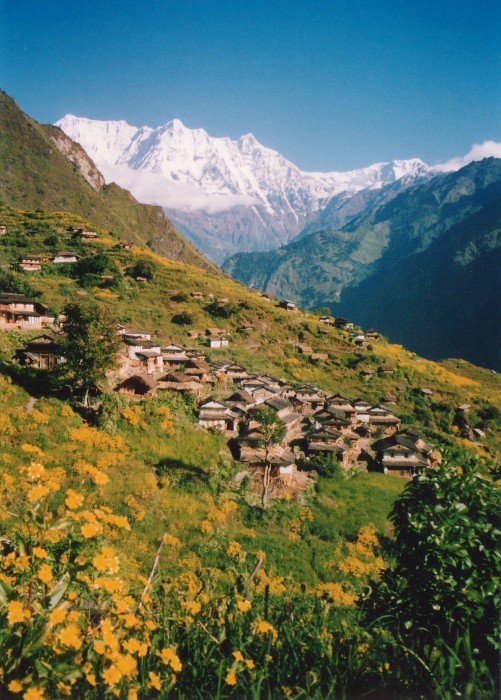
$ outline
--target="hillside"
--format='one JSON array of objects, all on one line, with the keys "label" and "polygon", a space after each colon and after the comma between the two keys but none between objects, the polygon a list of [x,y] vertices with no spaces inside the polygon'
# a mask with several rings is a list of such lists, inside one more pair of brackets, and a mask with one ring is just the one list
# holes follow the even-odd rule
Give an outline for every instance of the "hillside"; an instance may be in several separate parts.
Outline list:
[{"label": "hillside", "polygon": [[[117,239],[95,227],[100,238],[86,242],[76,241],[74,234],[66,230],[70,221],[83,226],[92,224],[72,215],[59,213],[25,212],[3,207],[0,216],[7,224],[9,232],[0,237],[0,260],[4,268],[14,263],[28,251],[41,254],[45,261],[40,272],[14,272],[15,279],[41,294],[41,300],[56,314],[61,312],[65,304],[79,298],[102,304],[117,322],[153,333],[162,343],[172,341],[185,345],[189,343],[202,349],[206,346],[206,339],[188,340],[188,331],[216,326],[225,329],[229,347],[206,352],[215,359],[229,359],[243,364],[253,371],[266,371],[296,384],[308,382],[355,397],[362,395],[375,403],[389,393],[395,394],[397,413],[410,416],[417,425],[435,431],[443,427],[447,439],[454,437],[452,423],[447,424],[442,415],[434,413],[432,404],[445,401],[451,410],[465,402],[472,403],[481,411],[484,402],[494,400],[497,377],[474,367],[464,376],[462,369],[446,370],[439,365],[423,360],[397,346],[381,341],[360,347],[354,343],[356,333],[327,326],[312,312],[288,312],[280,308],[276,300],[264,298],[229,278],[199,268],[163,258],[145,247],[133,246],[130,251],[117,246]],[[73,250],[82,256],[78,266],[53,264],[49,260],[59,250]],[[140,260],[150,265],[151,279],[137,281],[131,272]],[[327,353],[327,359],[314,363],[298,349],[299,344],[311,346],[313,352]],[[423,404],[419,389],[424,385],[437,394],[429,406]],[[377,368],[388,364],[395,365],[395,372],[390,376],[378,375]],[[367,365],[375,370],[376,374],[369,382],[359,372]],[[494,433],[488,433],[487,444],[494,448],[496,441]],[[227,303],[219,305],[217,299],[226,299]]]},{"label": "hillside", "polygon": [[[10,659],[0,683],[0,692],[43,688],[45,698],[74,693],[86,700],[115,697],[117,690],[148,700],[153,690],[164,689],[174,697],[192,699],[195,685],[201,697],[250,697],[295,683],[288,697],[334,698],[373,687],[384,694],[410,686],[406,649],[385,631],[373,631],[360,605],[393,556],[388,515],[407,480],[359,468],[332,476],[319,476],[297,495],[272,493],[266,510],[260,507],[245,465],[235,460],[225,435],[199,428],[192,399],[169,391],[139,400],[108,391],[98,398],[99,410],[90,414],[46,379],[44,371],[12,364],[13,351],[41,332],[0,331],[0,447],[2,455],[1,524],[10,541],[0,580],[0,650]],[[81,299],[99,304],[116,321],[150,333],[163,344],[172,341],[205,353],[209,361],[229,359],[251,370],[286,378],[295,388],[310,382],[327,390],[376,403],[391,396],[394,412],[406,425],[421,428],[428,439],[448,452],[455,465],[474,465],[486,475],[500,446],[496,404],[500,379],[465,362],[440,364],[426,361],[383,339],[359,347],[348,330],[333,329],[311,312],[289,312],[227,277],[180,262],[166,259],[141,246],[117,247],[117,239],[75,213],[20,211],[5,206],[0,211],[9,231],[0,237],[0,279],[38,297],[58,314],[67,302]],[[225,329],[229,347],[209,350],[205,336],[190,341],[187,331],[216,325]],[[462,437],[455,416],[459,405],[469,403],[468,422],[483,429],[483,440]],[[5,269],[30,250],[44,257],[41,272]],[[206,385],[204,396],[225,397],[238,386],[223,381]],[[57,265],[51,261],[56,252],[70,248],[81,256],[78,263]],[[83,242],[67,229],[69,223],[94,229],[100,238]],[[471,493],[494,488],[489,480],[476,477]],[[449,492],[463,470],[444,472]],[[314,363],[298,344],[326,354]],[[137,279],[130,271],[141,261],[148,276]],[[111,371],[106,389],[110,391],[122,377]],[[432,670],[434,682],[445,682],[441,670]],[[373,378],[364,379],[360,369],[373,367]],[[423,687],[418,673],[410,687]],[[483,671],[487,688],[496,683]],[[304,653],[297,656],[298,636]],[[392,366],[390,374],[377,369]]]},{"label": "hillside", "polygon": [[102,176],[80,146],[74,143],[57,127],[40,125],[22,112],[12,98],[0,91],[0,161],[2,169],[0,200],[6,205],[28,210],[40,209],[50,211],[58,210],[78,214],[103,230],[112,231],[125,241],[150,246],[160,254],[207,268],[213,265],[178,233],[159,207],[140,204],[126,191],[114,184],[105,185]]},{"label": "hillside", "polygon": [[[501,161],[494,159],[472,163],[456,173],[436,177],[427,183],[409,189],[374,211],[357,217],[341,230],[315,233],[269,254],[238,255],[226,262],[225,271],[249,285],[298,302],[310,308],[329,306],[335,315],[344,313],[358,321],[356,313],[363,303],[360,299],[357,306],[352,308],[345,300],[348,290],[375,274],[381,279],[410,264],[414,257],[429,248],[434,241],[493,201],[498,201],[501,195]],[[375,325],[383,332],[390,335],[395,325],[388,325],[381,315],[371,317],[370,308],[384,303],[382,287],[374,283],[363,317],[366,324]],[[440,312],[441,297],[439,295],[426,318],[426,323],[430,322],[430,328],[423,327],[423,335],[427,336],[426,354],[433,353],[434,336],[431,330],[440,324],[432,320],[435,312],[443,317],[447,311]],[[494,299],[493,276],[480,274],[475,288],[479,298]],[[454,345],[461,332],[458,326],[449,335],[449,342],[440,341],[440,352],[447,356],[460,356],[462,347]],[[485,341],[478,338],[471,343],[466,358],[489,365],[492,356],[483,356],[481,351],[470,353],[476,343],[480,349]],[[399,317],[402,331],[406,325],[415,326],[417,310]],[[476,271],[481,272],[482,261],[488,263],[498,244],[494,243],[476,263]],[[472,240],[483,232],[466,228],[463,232],[461,246],[466,247],[467,230],[471,230]],[[488,311],[491,327],[495,328],[496,306],[494,302]],[[476,221],[479,226],[490,217],[481,215]],[[494,332],[487,339],[487,345],[495,344]],[[433,264],[432,269],[439,273],[441,268]],[[420,296],[416,294],[414,300],[420,305]],[[455,289],[450,288],[450,296],[455,297]],[[471,261],[463,260],[464,269]],[[476,303],[473,294],[469,305]],[[461,279],[453,276],[451,282]],[[436,353],[427,356],[437,357]]]},{"label": "hillside", "polygon": [[[501,365],[498,330],[501,322],[501,282],[499,272],[501,268],[501,199],[489,203],[479,211],[449,229],[423,252],[412,256],[404,266],[397,262],[375,273],[356,286],[345,290],[335,312],[354,318],[363,325],[371,323],[382,329],[394,341],[402,344],[431,359],[438,359],[452,355],[465,358],[474,363],[500,371]],[[399,312],[395,313],[397,298]]]}]

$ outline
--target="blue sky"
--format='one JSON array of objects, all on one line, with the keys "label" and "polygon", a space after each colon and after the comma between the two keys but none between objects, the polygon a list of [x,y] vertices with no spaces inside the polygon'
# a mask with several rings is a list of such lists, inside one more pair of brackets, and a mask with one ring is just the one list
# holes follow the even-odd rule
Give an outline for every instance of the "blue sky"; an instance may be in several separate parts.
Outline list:
[{"label": "blue sky", "polygon": [[123,2],[112,0],[43,0],[0,0],[0,85],[27,112],[40,122],[53,122],[67,113],[98,119],[123,119],[137,126],[158,126],[177,116],[189,127],[204,127],[211,135],[237,137],[251,131],[261,143],[276,149],[305,170],[345,170],[395,158],[420,157],[431,164],[467,153],[472,144],[488,140],[501,141],[501,3],[497,0],[150,0]]}]

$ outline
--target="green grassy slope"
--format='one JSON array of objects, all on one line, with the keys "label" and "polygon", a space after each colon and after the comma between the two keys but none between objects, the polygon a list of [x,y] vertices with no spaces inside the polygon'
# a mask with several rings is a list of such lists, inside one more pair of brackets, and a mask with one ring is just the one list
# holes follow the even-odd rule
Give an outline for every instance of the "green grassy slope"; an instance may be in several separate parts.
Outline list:
[{"label": "green grassy slope", "polygon": [[[455,366],[438,364],[424,360],[396,345],[390,345],[384,340],[372,344],[371,349],[357,347],[347,331],[327,328],[313,312],[289,313],[280,308],[274,300],[267,301],[251,290],[227,277],[186,264],[166,259],[145,248],[134,246],[131,251],[115,250],[116,239],[103,234],[100,239],[77,246],[66,229],[69,220],[80,220],[75,215],[24,212],[2,207],[0,215],[8,224],[10,233],[0,238],[0,264],[6,267],[26,251],[44,253],[48,258],[57,249],[78,248],[81,255],[91,260],[95,253],[105,254],[114,281],[102,281],[100,276],[76,277],[70,266],[57,266],[47,261],[41,273],[15,272],[15,276],[41,292],[43,301],[59,313],[65,304],[79,298],[92,300],[106,307],[113,318],[131,327],[140,327],[153,333],[163,342],[171,341],[198,346],[214,358],[230,358],[255,371],[267,371],[297,384],[311,382],[333,391],[340,391],[352,397],[365,396],[369,401],[380,402],[390,392],[396,396],[395,412],[406,420],[430,431],[433,436],[455,442],[456,436],[451,424],[454,407],[471,402],[475,422],[481,421],[485,404],[495,403],[500,381],[498,376],[465,363]],[[191,341],[186,335],[189,328],[204,331],[208,326],[226,329],[230,342],[229,348],[209,351],[203,339]],[[149,260],[153,266],[154,278],[147,282],[139,282],[125,273],[140,259]],[[328,353],[328,359],[314,365],[298,350],[298,341],[310,345],[314,351]],[[374,369],[387,364],[394,365],[395,373],[387,376],[376,375],[368,381],[362,378],[359,370],[369,366]],[[489,424],[485,443],[495,450],[497,443],[496,434]],[[229,299],[227,304],[218,308],[209,297]],[[185,326],[175,322],[175,317],[186,313],[189,321]],[[425,399],[420,392],[421,387],[432,389],[433,396]],[[196,299],[189,296],[192,291],[202,291],[204,298]],[[6,355],[14,348],[5,340]],[[25,229],[40,231],[28,236]]]},{"label": "green grassy slope", "polygon": [[[92,221],[93,225],[107,231],[113,231],[125,241],[149,245],[159,253],[168,257],[215,270],[215,266],[207,260],[187,241],[176,230],[159,207],[140,204],[126,191],[114,184],[99,186],[99,174],[82,149],[67,138],[56,127],[40,125],[21,111],[13,99],[0,91],[0,160],[2,173],[0,199],[4,204],[26,210],[55,210],[77,213],[85,219]],[[97,190],[84,178],[77,164],[77,160],[84,162],[92,174],[97,185]],[[74,162],[61,153],[53,138],[62,139]]]}]

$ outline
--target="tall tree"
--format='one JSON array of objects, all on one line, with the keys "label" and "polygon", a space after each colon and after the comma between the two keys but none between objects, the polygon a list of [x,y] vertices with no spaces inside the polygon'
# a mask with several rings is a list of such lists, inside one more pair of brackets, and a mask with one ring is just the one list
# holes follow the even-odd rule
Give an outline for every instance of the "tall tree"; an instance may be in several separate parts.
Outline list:
[{"label": "tall tree", "polygon": [[270,408],[256,408],[252,413],[252,420],[259,424],[258,429],[261,436],[258,444],[265,449],[265,456],[263,476],[263,487],[261,500],[263,509],[266,509],[271,473],[270,451],[272,446],[280,443],[286,433],[286,429],[285,425],[274,410]]},{"label": "tall tree", "polygon": [[64,325],[64,337],[61,344],[62,354],[66,361],[61,366],[61,374],[63,379],[71,385],[73,393],[83,396],[85,405],[87,405],[89,394],[97,391],[100,383],[105,379],[107,370],[113,367],[120,342],[115,325],[111,318],[97,305],[82,303],[70,303],[62,310],[66,318]]}]

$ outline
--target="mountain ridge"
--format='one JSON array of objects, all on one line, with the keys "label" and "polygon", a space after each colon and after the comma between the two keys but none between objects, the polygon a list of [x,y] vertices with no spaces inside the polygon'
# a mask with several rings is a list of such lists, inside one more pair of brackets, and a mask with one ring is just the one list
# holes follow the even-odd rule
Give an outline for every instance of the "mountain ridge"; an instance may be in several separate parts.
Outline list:
[{"label": "mountain ridge", "polygon": [[41,125],[22,111],[14,100],[4,92],[0,90],[0,161],[2,165],[0,200],[7,205],[21,209],[41,209],[67,211],[80,214],[106,230],[113,230],[121,235],[125,241],[149,245],[159,253],[169,258],[208,268],[215,269],[214,265],[197,251],[190,242],[184,239],[165,216],[161,208],[139,203],[130,193],[113,183],[107,184],[93,161],[81,146],[75,143],[60,129],[51,125]]},{"label": "mountain ridge", "polygon": [[[406,190],[378,208],[355,217],[342,230],[313,233],[269,254],[239,254],[228,260],[223,267],[225,271],[246,284],[272,294],[290,299],[308,308],[328,306],[335,315],[347,315],[355,321],[375,326],[392,339],[396,324],[387,322],[392,314],[371,316],[370,310],[382,303],[383,289],[391,286],[382,284],[381,280],[390,279],[396,270],[404,270],[414,263],[416,256],[430,249],[432,245],[465,220],[478,213],[475,225],[481,228],[470,231],[472,244],[483,233],[481,213],[484,207],[501,199],[501,159],[490,158],[471,163],[457,172],[439,175],[429,181]],[[484,346],[484,334],[489,339],[487,344],[496,344],[495,329],[497,323],[496,302],[491,273],[482,278],[480,263],[474,262],[480,276],[468,303],[471,318],[482,313],[476,299],[489,297],[491,306],[490,317],[492,328],[485,333],[476,326],[473,332],[480,348]],[[413,350],[412,335],[403,331],[406,325],[411,326],[418,314],[419,296],[414,295],[411,307],[407,306],[405,315],[396,314],[402,331],[395,336]],[[440,346],[447,356],[458,356],[454,339],[462,331],[460,327],[450,332],[449,343],[441,341]],[[393,308],[398,308],[400,297],[404,298],[407,284],[405,276],[399,275],[400,287],[392,288]],[[362,284],[367,291],[364,299],[357,297],[357,303],[352,305],[345,302],[347,292]],[[471,353],[471,346],[465,359],[492,365],[492,354]],[[436,358],[431,335],[426,345],[419,344],[419,353]],[[440,295],[430,307],[430,319],[436,311],[439,317]],[[451,283],[461,286],[460,275],[451,275]],[[482,259],[486,265],[497,248],[493,248]],[[433,267],[437,279],[445,272]],[[452,260],[452,256],[444,253],[443,260]],[[365,282],[370,279],[379,280],[380,284]],[[484,285],[491,288],[479,294]],[[438,324],[430,323],[438,333]],[[466,304],[469,298],[461,291]],[[451,247],[455,239],[448,237]],[[356,296],[351,290],[350,299]]]},{"label": "mountain ridge", "polygon": [[133,127],[123,121],[99,121],[67,115],[55,124],[82,146],[98,164],[108,178],[112,178],[135,193],[141,190],[140,173],[149,175],[149,192],[144,194],[162,205],[169,216],[185,234],[216,262],[221,262],[228,254],[242,250],[270,250],[288,242],[301,233],[331,201],[333,197],[342,193],[351,196],[361,190],[377,190],[403,179],[409,184],[429,175],[432,169],[419,158],[378,163],[346,172],[333,171],[325,173],[303,171],[276,151],[260,144],[251,133],[236,140],[225,137],[211,137],[204,129],[190,129],[176,119],[155,129],[148,127]]}]

